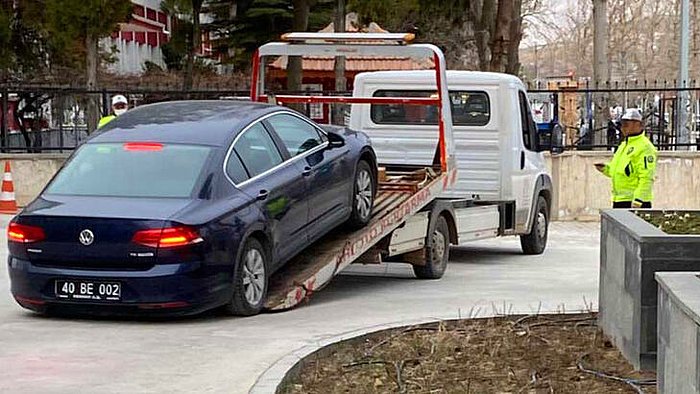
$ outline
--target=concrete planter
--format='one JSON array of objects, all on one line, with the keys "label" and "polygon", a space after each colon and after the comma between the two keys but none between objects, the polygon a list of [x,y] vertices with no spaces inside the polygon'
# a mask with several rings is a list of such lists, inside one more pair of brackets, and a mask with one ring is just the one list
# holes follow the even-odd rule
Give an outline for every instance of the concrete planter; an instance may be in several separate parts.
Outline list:
[{"label": "concrete planter", "polygon": [[677,393],[681,394],[700,393],[700,283],[699,272],[665,272],[656,274],[656,279],[658,283],[658,330],[657,385],[659,393]]},{"label": "concrete planter", "polygon": [[654,276],[657,271],[700,271],[700,235],[669,235],[643,220],[630,210],[610,210],[603,212],[601,222],[601,244],[599,306],[599,325],[636,369],[656,370],[657,322],[657,287]]}]

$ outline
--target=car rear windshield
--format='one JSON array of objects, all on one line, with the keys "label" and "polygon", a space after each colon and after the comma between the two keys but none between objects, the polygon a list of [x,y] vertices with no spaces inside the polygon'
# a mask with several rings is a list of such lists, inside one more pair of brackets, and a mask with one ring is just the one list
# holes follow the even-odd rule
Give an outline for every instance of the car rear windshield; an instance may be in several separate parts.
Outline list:
[{"label": "car rear windshield", "polygon": [[[483,126],[489,123],[490,117],[490,101],[487,93],[482,91],[449,91],[453,126]],[[376,124],[392,124],[396,125],[411,124],[426,124],[433,125],[437,124],[438,111],[436,106],[422,105],[414,105],[372,104],[371,109],[371,119]],[[437,93],[432,91],[384,90],[374,92],[374,97],[436,97]]]},{"label": "car rear windshield", "polygon": [[166,145],[155,143],[111,143],[107,144],[85,144],[58,174],[48,187],[46,193],[52,194],[71,195],[129,197],[162,197],[183,198],[190,197],[212,148],[200,146],[180,145]]}]

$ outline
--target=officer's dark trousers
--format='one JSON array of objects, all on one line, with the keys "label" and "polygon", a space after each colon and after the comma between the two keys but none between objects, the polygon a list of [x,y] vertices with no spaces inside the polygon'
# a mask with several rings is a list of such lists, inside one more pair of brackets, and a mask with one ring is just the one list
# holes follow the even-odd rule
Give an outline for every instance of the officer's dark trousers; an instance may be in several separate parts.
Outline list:
[{"label": "officer's dark trousers", "polygon": [[[618,208],[632,208],[632,202],[630,201],[624,201],[622,202],[614,202],[613,204],[613,208],[617,209]],[[652,206],[651,202],[643,202],[641,208],[652,208]]]}]

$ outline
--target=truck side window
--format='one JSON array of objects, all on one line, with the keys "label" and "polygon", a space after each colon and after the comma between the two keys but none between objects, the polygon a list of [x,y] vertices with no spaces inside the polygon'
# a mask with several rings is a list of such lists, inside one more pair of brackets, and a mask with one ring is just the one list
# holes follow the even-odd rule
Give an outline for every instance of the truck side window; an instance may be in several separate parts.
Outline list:
[{"label": "truck side window", "polygon": [[532,116],[527,98],[524,92],[520,91],[519,92],[520,114],[523,142],[526,149],[531,150],[535,150],[535,141],[537,129]]},{"label": "truck side window", "polygon": [[[452,121],[454,126],[485,126],[490,121],[490,102],[488,94],[482,91],[449,91],[452,114]],[[396,125],[411,124],[419,124],[436,125],[438,120],[438,111],[436,106],[412,105],[372,104],[371,109],[371,119],[376,124],[392,124]],[[436,97],[436,91],[386,90],[379,90],[374,93],[373,97]]]}]

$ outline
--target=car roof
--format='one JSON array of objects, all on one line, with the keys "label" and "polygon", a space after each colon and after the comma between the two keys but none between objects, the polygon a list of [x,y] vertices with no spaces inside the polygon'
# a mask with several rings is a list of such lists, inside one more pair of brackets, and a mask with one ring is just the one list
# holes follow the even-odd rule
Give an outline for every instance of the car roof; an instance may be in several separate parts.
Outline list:
[{"label": "car roof", "polygon": [[164,102],[140,106],[130,110],[110,122],[102,128],[90,139],[88,143],[135,142],[154,141],[152,142],[225,146],[246,126],[256,119],[269,113],[280,111],[282,107],[268,104],[245,101],[223,100],[188,100]]}]

